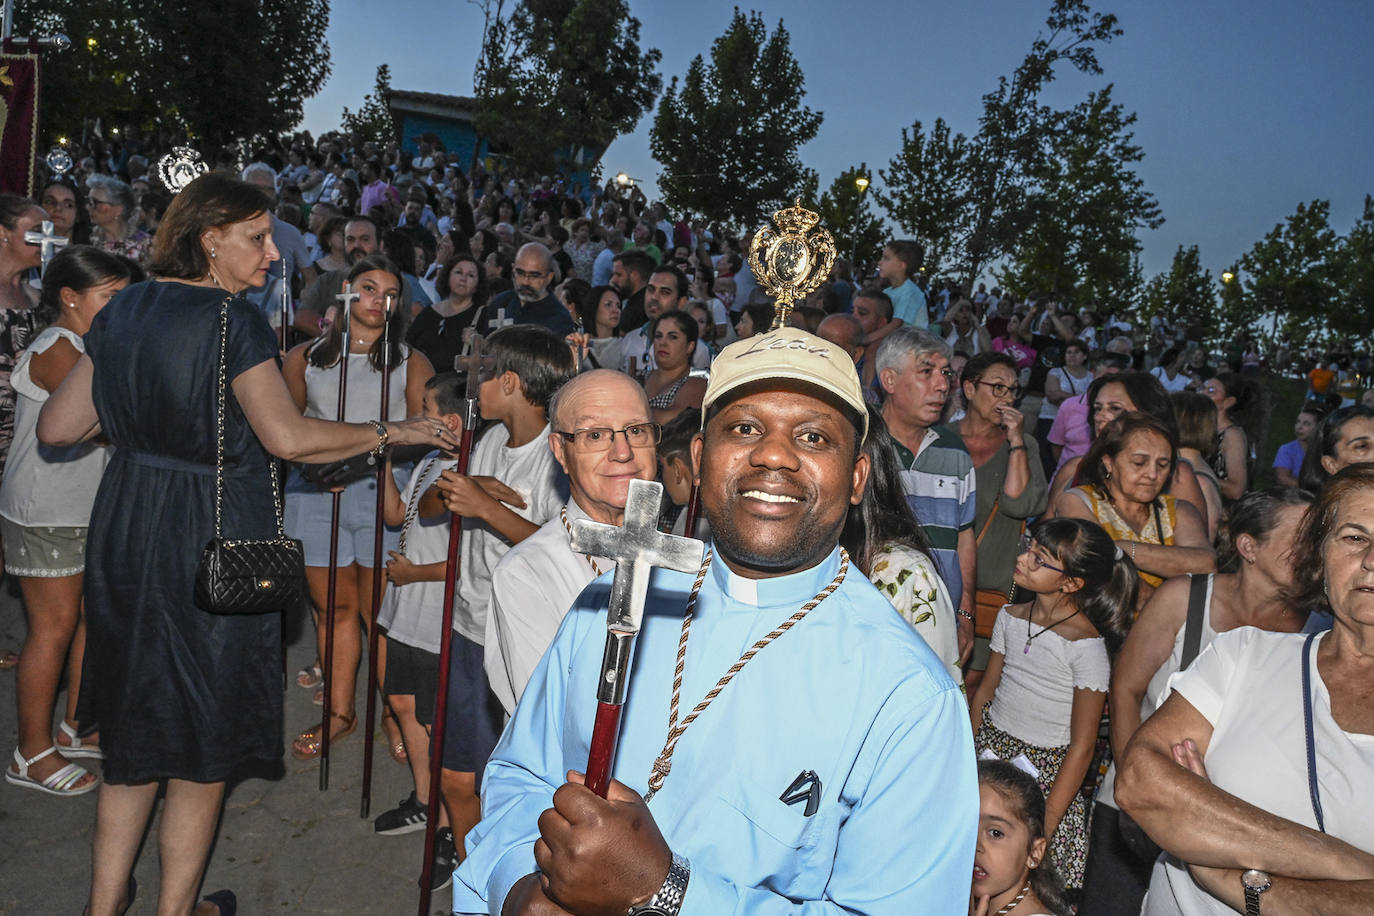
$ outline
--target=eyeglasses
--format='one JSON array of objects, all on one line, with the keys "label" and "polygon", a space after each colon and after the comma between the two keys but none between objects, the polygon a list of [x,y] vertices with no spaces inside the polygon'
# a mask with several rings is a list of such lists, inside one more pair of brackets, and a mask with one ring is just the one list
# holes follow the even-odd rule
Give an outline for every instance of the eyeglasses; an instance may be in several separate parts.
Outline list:
[{"label": "eyeglasses", "polygon": [[567,441],[575,443],[580,449],[597,452],[609,450],[613,445],[616,433],[623,435],[630,448],[640,448],[658,444],[661,440],[662,430],[661,425],[651,422],[631,425],[619,430],[603,427],[582,428],[569,432],[559,430],[555,432]]},{"label": "eyeglasses", "polygon": [[1065,570],[1046,561],[1038,551],[1039,546],[1030,535],[1023,535],[1019,542],[1019,553],[1028,556],[1028,564],[1031,570],[1036,570],[1042,567],[1065,575]]},{"label": "eyeglasses", "polygon": [[989,382],[978,380],[973,384],[990,387],[996,397],[1004,397],[1009,394],[1015,399],[1021,396],[1024,389],[1020,384],[1015,384],[1011,386],[996,382]]},{"label": "eyeglasses", "polygon": [[537,280],[543,278],[547,272],[543,271],[529,271],[518,268],[514,268],[513,273],[516,278],[520,279]]}]

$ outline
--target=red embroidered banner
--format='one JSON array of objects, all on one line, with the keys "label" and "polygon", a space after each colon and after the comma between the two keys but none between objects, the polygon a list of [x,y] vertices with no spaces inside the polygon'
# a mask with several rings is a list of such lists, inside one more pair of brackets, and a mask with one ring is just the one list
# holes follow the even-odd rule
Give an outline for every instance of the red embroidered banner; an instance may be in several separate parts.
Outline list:
[{"label": "red embroidered banner", "polygon": [[25,196],[32,195],[38,146],[39,55],[35,52],[19,52],[6,49],[0,53],[0,191]]}]

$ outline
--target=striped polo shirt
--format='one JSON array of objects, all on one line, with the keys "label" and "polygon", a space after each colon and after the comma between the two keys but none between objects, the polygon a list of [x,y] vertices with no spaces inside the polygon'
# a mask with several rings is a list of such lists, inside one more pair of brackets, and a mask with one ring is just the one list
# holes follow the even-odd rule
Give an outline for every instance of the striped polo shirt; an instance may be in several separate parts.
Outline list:
[{"label": "striped polo shirt", "polygon": [[909,506],[929,539],[938,569],[948,589],[954,606],[959,607],[964,589],[957,553],[958,532],[972,528],[975,520],[976,500],[975,470],[965,446],[957,432],[945,426],[935,426],[927,429],[916,455],[898,441],[894,448]]}]

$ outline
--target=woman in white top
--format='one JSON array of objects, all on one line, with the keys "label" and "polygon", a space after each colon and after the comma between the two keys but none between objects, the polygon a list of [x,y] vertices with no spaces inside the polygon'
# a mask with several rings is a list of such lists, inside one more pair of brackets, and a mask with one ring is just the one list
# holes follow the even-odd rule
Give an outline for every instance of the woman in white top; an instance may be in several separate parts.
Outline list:
[{"label": "woman in white top", "polygon": [[992,350],[991,338],[985,325],[979,323],[975,316],[972,303],[966,299],[961,299],[950,308],[942,323],[944,339],[950,346],[952,350],[964,352],[971,356]]},{"label": "woman in white top", "polygon": [[1087,822],[1081,788],[1093,757],[1110,675],[1110,660],[1123,642],[1138,588],[1137,569],[1100,526],[1084,520],[1061,518],[1036,521],[1017,560],[1013,583],[1035,596],[1030,603],[1003,607],[994,624],[988,665],[970,706],[977,749],[1011,761],[1023,755],[1039,770],[1038,780],[1047,800],[1045,835],[1050,838],[1050,859],[1070,890],[1081,887],[1087,848]]},{"label": "woman in white top", "polygon": [[[348,281],[359,298],[352,303],[349,316],[348,382],[344,421],[361,422],[379,419],[384,324],[390,322],[390,371],[388,417],[394,419],[422,414],[424,387],[434,370],[422,353],[404,345],[408,311],[399,307],[402,284],[400,270],[382,254],[362,258],[350,271]],[[362,648],[362,617],[370,615],[376,496],[376,476],[370,472],[342,487],[334,627],[333,676],[327,679],[331,703],[331,740],[351,733],[356,726],[355,681]],[[287,533],[302,540],[305,553],[306,578],[314,605],[323,612],[327,601],[333,491],[307,483],[299,473],[292,473],[286,487],[285,516]],[[344,316],[319,338],[290,350],[282,370],[294,400],[305,416],[334,419],[337,412]],[[299,760],[318,756],[322,734],[318,723],[297,736],[290,749]],[[326,622],[321,613],[317,633],[322,659]],[[397,532],[387,532],[385,546],[393,549]]]},{"label": "woman in white top", "polygon": [[[1275,488],[1246,494],[1232,509],[1220,566],[1227,571],[1214,575],[1182,576],[1167,580],[1150,599],[1135,622],[1114,667],[1111,697],[1112,750],[1118,758],[1143,720],[1156,710],[1172,675],[1183,668],[1220,633],[1248,625],[1278,632],[1297,632],[1305,619],[1289,598],[1293,579],[1292,552],[1301,523],[1312,501],[1311,495],[1295,489]],[[1090,848],[1081,907],[1096,916],[1136,916],[1148,885],[1153,856],[1136,851],[1149,844],[1126,843],[1113,793],[1116,769],[1114,763],[1100,788],[1092,814]],[[1185,647],[1189,626],[1196,626],[1195,642]]]},{"label": "woman in white top", "polygon": [[1088,365],[1088,345],[1079,337],[1065,343],[1064,366],[1051,369],[1046,376],[1045,387],[1045,397],[1042,403],[1036,433],[1038,439],[1043,442],[1048,441],[1049,429],[1058,413],[1059,405],[1069,398],[1084,394],[1093,380],[1093,374]]},{"label": "woman in white top", "polygon": [[1322,635],[1274,633],[1247,627],[1220,634],[1191,666],[1168,682],[1172,692],[1133,737],[1117,772],[1116,797],[1121,806],[1167,853],[1155,866],[1143,914],[1228,914],[1238,911],[1341,913],[1367,912],[1374,893],[1374,703],[1370,703],[1374,661],[1374,465],[1352,465],[1331,479],[1305,518],[1293,556],[1295,605],[1332,611],[1335,628]]},{"label": "woman in white top", "polygon": [[[116,292],[143,276],[131,262],[90,246],[76,246],[60,251],[47,268],[37,316],[40,322],[51,322],[18,358],[9,381],[17,396],[14,437],[0,490],[0,532],[3,536],[6,571],[19,579],[29,627],[16,674],[19,736],[14,765],[5,773],[10,783],[54,795],[80,795],[95,788],[99,778],[65,758],[99,758],[98,737],[80,734],[75,717],[86,634],[81,612],[86,535],[95,495],[106,463],[106,448],[87,443],[66,448],[38,446],[36,423],[43,404],[85,352],[82,339],[92,320]],[[68,672],[68,700],[56,740],[51,733],[54,705],[65,661]]]}]

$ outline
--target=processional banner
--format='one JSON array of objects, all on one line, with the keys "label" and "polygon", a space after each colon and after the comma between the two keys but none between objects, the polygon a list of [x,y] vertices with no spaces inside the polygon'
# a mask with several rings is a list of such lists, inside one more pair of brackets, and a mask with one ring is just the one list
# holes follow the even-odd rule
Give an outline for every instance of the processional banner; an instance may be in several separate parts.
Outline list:
[{"label": "processional banner", "polygon": [[35,50],[20,51],[7,41],[0,53],[0,192],[28,196],[32,194],[38,147],[39,55]]}]

